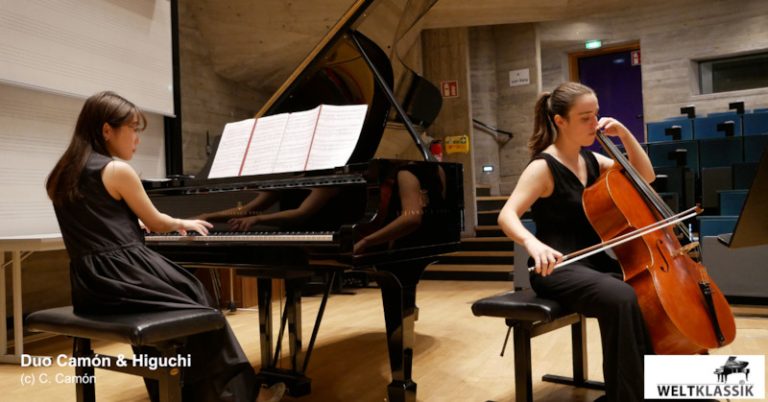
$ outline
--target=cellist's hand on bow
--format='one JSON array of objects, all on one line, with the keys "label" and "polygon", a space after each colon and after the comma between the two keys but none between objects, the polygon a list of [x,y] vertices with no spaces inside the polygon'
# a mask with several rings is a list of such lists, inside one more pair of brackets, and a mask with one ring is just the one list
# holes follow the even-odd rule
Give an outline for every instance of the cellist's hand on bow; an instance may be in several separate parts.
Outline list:
[{"label": "cellist's hand on bow", "polygon": [[631,135],[631,133],[622,123],[615,119],[610,117],[601,117],[598,122],[598,130],[603,130],[604,133],[609,136],[617,136],[621,138],[627,135]]},{"label": "cellist's hand on bow", "polygon": [[556,264],[562,259],[563,254],[543,243],[536,238],[532,238],[525,241],[524,246],[535,263],[534,268],[536,273],[544,277],[550,275],[554,269]]}]

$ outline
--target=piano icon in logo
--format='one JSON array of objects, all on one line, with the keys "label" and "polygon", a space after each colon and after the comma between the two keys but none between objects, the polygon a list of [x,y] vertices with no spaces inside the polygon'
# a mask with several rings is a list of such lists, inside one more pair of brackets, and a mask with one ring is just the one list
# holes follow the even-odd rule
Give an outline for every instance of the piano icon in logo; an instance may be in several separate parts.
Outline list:
[{"label": "piano icon in logo", "polygon": [[751,369],[747,368],[749,362],[745,361],[736,360],[736,356],[729,356],[724,365],[716,369],[713,374],[717,374],[718,382],[727,382],[727,375],[735,373],[745,373],[745,378],[747,381],[750,370]]}]

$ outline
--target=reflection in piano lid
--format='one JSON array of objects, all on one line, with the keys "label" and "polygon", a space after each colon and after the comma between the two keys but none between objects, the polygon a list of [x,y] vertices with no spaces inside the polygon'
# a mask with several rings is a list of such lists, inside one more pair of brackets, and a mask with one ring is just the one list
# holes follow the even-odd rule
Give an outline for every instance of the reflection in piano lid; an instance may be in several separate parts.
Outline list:
[{"label": "reflection in piano lid", "polygon": [[[313,272],[320,269],[364,268],[381,288],[393,382],[387,389],[390,402],[416,401],[416,383],[411,379],[417,282],[427,265],[437,260],[439,255],[458,249],[463,222],[463,181],[461,164],[435,162],[420,139],[420,133],[436,116],[442,102],[436,87],[417,77],[400,63],[399,48],[403,41],[418,41],[418,21],[436,0],[400,0],[384,1],[357,0],[254,117],[312,109],[321,104],[368,104],[368,110],[358,142],[346,165],[331,169],[214,179],[177,178],[168,182],[145,184],[148,195],[161,212],[184,218],[203,218],[212,222],[214,235],[201,239],[169,236],[156,241],[148,234],[147,245],[174,261],[192,266],[251,267],[237,272],[259,276],[259,300],[271,300],[271,277],[286,278],[286,308],[281,326],[287,325],[292,341],[290,370],[277,368],[279,348],[272,355],[271,308],[260,305],[259,323],[262,354],[260,374],[272,382],[285,381],[294,397],[309,392],[309,379],[304,376],[332,281],[328,281],[307,351],[302,354],[300,314],[286,314],[300,308],[301,289],[287,276],[292,272]],[[375,159],[387,121],[401,121],[424,161]],[[294,236],[319,235],[303,241]],[[207,178],[205,170],[196,177]]]},{"label": "reflection in piano lid", "polygon": [[[271,246],[281,243],[312,246],[335,247],[335,252],[352,265],[398,260],[400,254],[405,258],[413,258],[417,253],[424,257],[440,254],[442,249],[454,249],[458,243],[462,222],[462,173],[460,164],[375,159],[368,163],[356,164],[301,177],[300,185],[279,175],[274,179],[252,176],[210,180],[187,180],[180,182],[155,183],[147,191],[156,207],[162,212],[174,216],[207,220],[214,225],[209,236],[147,235],[147,241],[154,249],[172,241],[178,247],[188,244],[198,247],[204,244],[220,247],[230,243]],[[299,237],[321,233],[323,241]],[[343,179],[334,179],[334,172]],[[309,255],[318,250],[306,250]]]}]

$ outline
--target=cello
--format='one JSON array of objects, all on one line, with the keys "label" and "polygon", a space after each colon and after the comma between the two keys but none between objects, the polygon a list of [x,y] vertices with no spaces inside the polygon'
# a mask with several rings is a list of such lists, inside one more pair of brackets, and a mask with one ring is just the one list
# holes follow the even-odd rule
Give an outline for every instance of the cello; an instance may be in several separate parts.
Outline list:
[{"label": "cello", "polygon": [[[704,266],[691,258],[688,253],[695,243],[683,247],[672,227],[658,223],[671,218],[673,214],[666,204],[633,167],[612,141],[598,130],[597,138],[608,156],[615,160],[614,167],[603,172],[594,184],[584,190],[582,202],[586,216],[604,243],[614,239],[627,237],[628,233],[656,226],[656,230],[644,230],[642,235],[611,246],[622,268],[624,280],[634,288],[656,354],[696,354],[731,343],[736,335],[735,321],[729,305],[719,288],[710,279]],[[687,229],[678,223],[680,230],[687,234]]]}]

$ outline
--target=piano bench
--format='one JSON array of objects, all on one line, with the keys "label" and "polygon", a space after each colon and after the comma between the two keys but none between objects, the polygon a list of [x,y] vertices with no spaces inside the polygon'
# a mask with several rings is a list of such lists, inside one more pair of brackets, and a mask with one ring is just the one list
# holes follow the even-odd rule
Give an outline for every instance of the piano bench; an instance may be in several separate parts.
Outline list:
[{"label": "piano bench", "polygon": [[565,326],[571,325],[573,378],[547,374],[542,377],[542,381],[552,382],[594,389],[604,389],[604,383],[588,380],[585,316],[568,310],[555,301],[537,296],[531,288],[518,291],[513,291],[481,299],[472,304],[473,315],[504,318],[509,329],[513,331],[514,343],[515,397],[516,402],[532,402],[531,338],[542,335]]},{"label": "piano bench", "polygon": [[79,358],[75,370],[76,396],[78,402],[95,401],[94,367],[140,376],[146,379],[158,380],[160,401],[167,402],[180,402],[182,385],[181,372],[182,361],[170,367],[159,367],[152,371],[147,361],[134,360],[135,354],[117,357],[95,354],[91,347],[91,339],[124,343],[134,346],[155,348],[159,353],[159,357],[188,357],[182,349],[188,336],[219,329],[226,324],[225,318],[219,310],[201,309],[190,309],[108,315],[83,315],[74,313],[71,305],[32,312],[26,319],[26,325],[31,331],[48,333],[73,337],[73,358]]}]

